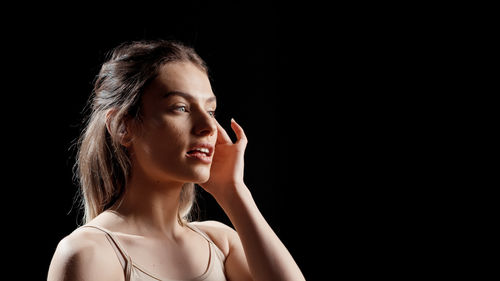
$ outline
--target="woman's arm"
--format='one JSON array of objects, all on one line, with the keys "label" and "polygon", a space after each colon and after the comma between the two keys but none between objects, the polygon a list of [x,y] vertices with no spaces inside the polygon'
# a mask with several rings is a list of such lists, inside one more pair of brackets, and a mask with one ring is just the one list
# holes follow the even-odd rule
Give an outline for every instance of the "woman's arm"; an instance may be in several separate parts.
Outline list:
[{"label": "woman's arm", "polygon": [[[212,194],[228,216],[237,231],[253,280],[305,280],[299,268],[286,248],[263,217],[256,205],[249,190],[243,182],[243,157],[247,142],[246,136],[240,126],[233,119],[231,125],[236,134],[238,140],[234,144],[222,127],[218,124],[218,138],[209,182],[201,185]],[[231,263],[231,253],[226,263]],[[242,262],[233,262],[238,265]]]},{"label": "woman's arm", "polygon": [[243,185],[233,187],[231,194],[218,201],[233,224],[240,238],[251,273],[255,280],[305,280],[305,279],[290,253],[271,228],[258,209],[247,187]]}]

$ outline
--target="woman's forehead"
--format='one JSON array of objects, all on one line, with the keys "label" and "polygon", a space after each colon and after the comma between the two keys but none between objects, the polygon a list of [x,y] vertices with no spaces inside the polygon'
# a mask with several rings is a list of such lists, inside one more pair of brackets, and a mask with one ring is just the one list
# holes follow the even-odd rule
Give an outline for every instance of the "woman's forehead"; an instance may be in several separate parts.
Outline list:
[{"label": "woman's forehead", "polygon": [[[206,73],[193,63],[187,62],[176,62],[172,63],[168,63],[162,66],[157,76],[151,85],[152,91],[153,89],[160,98],[165,98],[167,93],[181,93],[181,96],[185,98],[188,97],[192,99],[197,99],[204,100],[211,99],[215,96],[212,90],[210,82]],[[182,95],[183,92],[186,95]]]}]

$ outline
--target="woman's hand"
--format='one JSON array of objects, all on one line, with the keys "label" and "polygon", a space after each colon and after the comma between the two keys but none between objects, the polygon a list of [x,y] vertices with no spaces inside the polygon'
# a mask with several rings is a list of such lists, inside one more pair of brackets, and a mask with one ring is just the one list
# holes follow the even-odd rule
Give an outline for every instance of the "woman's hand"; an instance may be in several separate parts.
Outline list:
[{"label": "woman's hand", "polygon": [[217,121],[217,138],[214,156],[212,162],[209,180],[201,185],[204,189],[218,199],[226,192],[233,188],[244,185],[243,179],[244,165],[244,154],[247,143],[247,139],[243,130],[232,118],[231,121],[231,127],[235,133],[237,138],[235,144],[221,125]]}]

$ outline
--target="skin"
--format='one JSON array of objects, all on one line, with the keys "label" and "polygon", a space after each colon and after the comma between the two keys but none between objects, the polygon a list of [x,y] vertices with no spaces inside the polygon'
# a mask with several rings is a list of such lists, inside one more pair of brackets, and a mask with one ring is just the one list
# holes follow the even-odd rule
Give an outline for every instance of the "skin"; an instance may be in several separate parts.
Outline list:
[{"label": "skin", "polygon": [[[244,156],[247,140],[242,128],[233,119],[230,124],[238,139],[234,144],[212,114],[217,104],[207,74],[192,64],[185,61],[165,64],[156,78],[143,93],[141,125],[135,120],[128,120],[121,142],[131,153],[131,174],[122,202],[96,217],[89,224],[103,227],[114,232],[122,245],[137,264],[162,279],[189,279],[204,273],[209,258],[207,242],[198,234],[177,222],[177,213],[182,185],[187,182],[198,183],[217,200],[235,226],[235,230],[221,223],[213,221],[193,223],[208,235],[226,256],[225,267],[227,280],[305,280],[300,270],[286,248],[272,230],[261,214],[243,180]],[[60,241],[49,268],[48,281],[72,280],[124,280],[123,269],[109,243],[102,232],[91,228],[80,228]],[[204,163],[186,156],[187,151],[196,143],[202,142],[216,146],[211,163]],[[115,111],[109,110],[108,117]]]}]

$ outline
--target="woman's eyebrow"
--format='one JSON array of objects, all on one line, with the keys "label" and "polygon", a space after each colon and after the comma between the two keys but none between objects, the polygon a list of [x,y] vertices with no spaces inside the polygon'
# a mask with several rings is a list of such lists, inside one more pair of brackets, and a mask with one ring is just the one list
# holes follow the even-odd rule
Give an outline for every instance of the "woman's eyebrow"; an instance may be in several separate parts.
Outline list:
[{"label": "woman's eyebrow", "polygon": [[[169,91],[162,96],[162,98],[167,98],[174,95],[180,96],[188,100],[195,100],[196,98],[192,95],[191,94],[179,91]],[[211,97],[206,99],[206,102],[209,102],[216,101],[216,97],[214,96]]]}]

